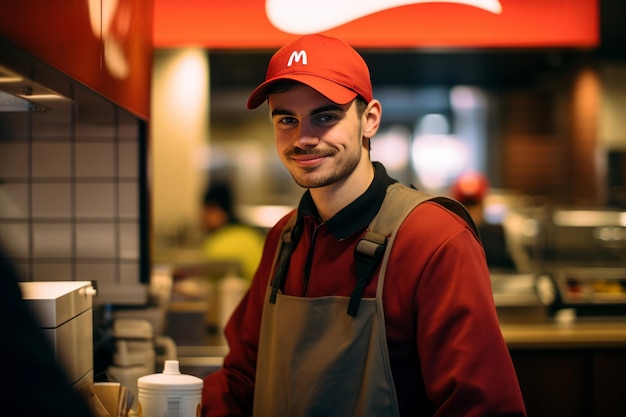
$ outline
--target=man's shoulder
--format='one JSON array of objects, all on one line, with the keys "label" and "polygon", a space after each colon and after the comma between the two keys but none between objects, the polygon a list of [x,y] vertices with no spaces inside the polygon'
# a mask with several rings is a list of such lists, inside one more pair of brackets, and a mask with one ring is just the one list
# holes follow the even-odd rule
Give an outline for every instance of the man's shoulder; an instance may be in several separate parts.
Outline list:
[{"label": "man's shoulder", "polygon": [[475,240],[479,241],[478,235],[471,225],[457,213],[443,206],[435,201],[426,201],[415,208],[407,217],[399,230],[399,234],[408,233],[416,238],[423,239],[433,242],[438,241],[442,242],[448,240],[453,236],[465,232],[469,232],[468,236],[472,236]]},{"label": "man's shoulder", "polygon": [[[404,206],[408,208],[414,207],[406,217],[415,218],[416,225],[427,227],[435,227],[440,228],[444,226],[449,226],[454,229],[463,228],[469,228],[474,234],[478,236],[478,230],[472,217],[462,204],[448,196],[432,194],[422,191],[412,187],[396,183],[392,192],[388,192],[388,198],[394,199],[389,206],[392,207]],[[396,207],[396,211],[399,213],[400,209]]]}]

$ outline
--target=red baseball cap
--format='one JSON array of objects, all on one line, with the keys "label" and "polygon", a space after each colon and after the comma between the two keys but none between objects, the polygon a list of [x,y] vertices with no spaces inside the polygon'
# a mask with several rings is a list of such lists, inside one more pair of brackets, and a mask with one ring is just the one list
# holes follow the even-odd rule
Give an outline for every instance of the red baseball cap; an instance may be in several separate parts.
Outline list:
[{"label": "red baseball cap", "polygon": [[247,103],[247,109],[254,109],[261,105],[267,98],[269,88],[275,81],[283,79],[291,79],[307,85],[337,104],[346,104],[359,95],[367,102],[372,101],[372,88],[368,66],[359,53],[342,40],[318,34],[314,34],[301,37],[281,48],[271,58],[266,75],[266,80],[251,93]]},{"label": "red baseball cap", "polygon": [[459,176],[452,187],[452,197],[458,201],[464,204],[468,202],[481,202],[485,197],[489,188],[489,184],[487,178],[482,174],[478,172],[470,171]]}]

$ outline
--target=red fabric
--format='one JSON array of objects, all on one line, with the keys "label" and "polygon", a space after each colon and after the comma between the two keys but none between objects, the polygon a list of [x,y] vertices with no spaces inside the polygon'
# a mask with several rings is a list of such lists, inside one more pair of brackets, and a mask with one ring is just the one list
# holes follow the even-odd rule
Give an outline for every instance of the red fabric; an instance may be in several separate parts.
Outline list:
[{"label": "red fabric", "polygon": [[467,172],[459,176],[459,177],[452,186],[452,197],[463,204],[471,203],[475,204],[483,201],[489,189],[489,184],[487,179],[483,174],[476,172]]},{"label": "red fabric", "polygon": [[[525,416],[524,406],[517,379],[507,348],[500,332],[492,296],[490,278],[481,246],[471,231],[461,219],[431,201],[421,205],[410,215],[399,232],[391,253],[386,275],[383,296],[389,352],[401,416]],[[205,378],[203,394],[203,417],[251,415],[253,396],[257,346],[263,301],[283,219],[268,235],[264,256],[248,293],[225,328],[231,351],[225,359],[223,369]],[[305,229],[299,244],[292,257],[285,293],[300,296],[350,295],[356,279],[353,270],[354,247],[361,235],[357,234],[338,242],[322,224],[316,232],[308,288],[303,288],[303,272],[315,224],[313,218],[305,218]],[[376,288],[376,278],[366,288],[365,297],[374,297]]]},{"label": "red fabric", "polygon": [[252,92],[247,103],[248,109],[253,109],[261,105],[267,98],[268,88],[279,79],[290,79],[303,83],[316,90],[333,102],[340,104],[350,103],[358,94],[368,103],[372,100],[372,88],[368,66],[360,55],[349,45],[341,40],[318,34],[314,34],[301,37],[279,49],[273,56],[269,64],[265,81]]}]

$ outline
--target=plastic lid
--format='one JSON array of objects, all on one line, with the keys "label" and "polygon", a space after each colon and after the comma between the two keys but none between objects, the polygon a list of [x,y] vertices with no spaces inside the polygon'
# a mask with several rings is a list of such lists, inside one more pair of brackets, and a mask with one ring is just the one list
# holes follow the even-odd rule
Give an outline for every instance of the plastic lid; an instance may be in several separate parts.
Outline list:
[{"label": "plastic lid", "polygon": [[203,385],[203,379],[190,375],[181,374],[179,370],[179,361],[175,360],[165,360],[163,373],[159,373],[148,375],[138,378],[137,382],[138,388],[177,390],[197,389],[201,389]]}]

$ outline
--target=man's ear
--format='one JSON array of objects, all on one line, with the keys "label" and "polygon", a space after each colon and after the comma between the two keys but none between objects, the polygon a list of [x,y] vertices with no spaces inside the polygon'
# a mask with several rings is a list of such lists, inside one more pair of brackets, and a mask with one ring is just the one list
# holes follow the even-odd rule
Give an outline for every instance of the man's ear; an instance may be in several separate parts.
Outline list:
[{"label": "man's ear", "polygon": [[381,121],[382,113],[382,108],[381,104],[378,100],[374,99],[368,104],[363,114],[364,123],[363,128],[363,136],[369,138],[373,137],[379,129]]}]

